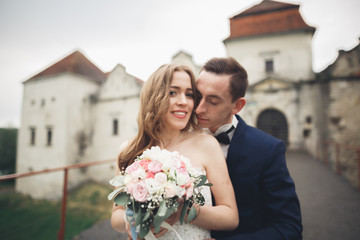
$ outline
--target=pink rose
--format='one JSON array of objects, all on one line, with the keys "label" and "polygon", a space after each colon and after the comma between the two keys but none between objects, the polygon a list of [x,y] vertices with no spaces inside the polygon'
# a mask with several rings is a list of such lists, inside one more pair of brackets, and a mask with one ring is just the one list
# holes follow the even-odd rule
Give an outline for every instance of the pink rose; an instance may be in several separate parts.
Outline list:
[{"label": "pink rose", "polygon": [[147,198],[148,194],[145,181],[141,181],[136,184],[135,185],[133,189],[133,195],[134,199],[140,202],[145,202]]},{"label": "pink rose", "polygon": [[181,168],[176,170],[176,181],[178,185],[182,186],[186,184],[190,181],[190,177],[188,173],[185,168]]},{"label": "pink rose", "polygon": [[126,191],[128,194],[132,194],[133,192],[134,187],[136,183],[137,182],[131,181],[127,183],[126,186]]},{"label": "pink rose", "polygon": [[162,164],[158,161],[151,161],[148,166],[148,171],[155,173],[160,172],[162,168]]},{"label": "pink rose", "polygon": [[146,174],[146,178],[154,178],[155,176],[155,174],[151,172],[147,172]]},{"label": "pink rose", "polygon": [[130,174],[138,170],[139,168],[140,166],[141,168],[140,161],[136,161],[134,162],[126,168],[125,172],[129,174]]},{"label": "pink rose", "polygon": [[186,188],[192,187],[191,186],[192,182],[191,181],[187,182],[184,186]]},{"label": "pink rose", "polygon": [[140,164],[144,169],[146,172],[148,170],[148,166],[150,162],[150,160],[148,159],[142,159],[140,162]]},{"label": "pink rose", "polygon": [[181,168],[185,168],[186,166],[184,162],[182,160],[181,162]]}]

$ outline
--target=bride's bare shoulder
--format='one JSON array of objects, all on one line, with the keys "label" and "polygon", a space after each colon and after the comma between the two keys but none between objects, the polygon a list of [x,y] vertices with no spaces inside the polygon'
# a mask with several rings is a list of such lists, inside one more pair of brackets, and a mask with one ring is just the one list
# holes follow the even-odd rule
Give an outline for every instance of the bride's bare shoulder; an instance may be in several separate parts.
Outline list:
[{"label": "bride's bare shoulder", "polygon": [[193,143],[198,147],[208,147],[217,146],[219,145],[216,139],[211,135],[204,132],[191,132],[190,138],[192,143]]}]

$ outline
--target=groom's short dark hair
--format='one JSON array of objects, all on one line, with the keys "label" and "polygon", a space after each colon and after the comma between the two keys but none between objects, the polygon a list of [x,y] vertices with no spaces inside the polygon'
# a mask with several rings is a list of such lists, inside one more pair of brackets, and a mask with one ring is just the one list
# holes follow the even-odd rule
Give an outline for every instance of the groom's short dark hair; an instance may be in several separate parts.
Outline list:
[{"label": "groom's short dark hair", "polygon": [[248,86],[248,78],[246,70],[232,57],[225,58],[213,58],[208,61],[204,65],[201,70],[204,71],[210,72],[221,75],[223,74],[227,75],[231,75],[230,86],[229,90],[232,97],[232,101],[234,101],[241,97],[244,97]]}]

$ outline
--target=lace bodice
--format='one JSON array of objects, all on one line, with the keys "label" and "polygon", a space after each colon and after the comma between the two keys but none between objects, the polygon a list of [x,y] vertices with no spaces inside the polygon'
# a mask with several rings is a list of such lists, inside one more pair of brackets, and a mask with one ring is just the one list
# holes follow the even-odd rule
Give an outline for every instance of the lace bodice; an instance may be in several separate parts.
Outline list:
[{"label": "lace bodice", "polygon": [[[181,225],[179,221],[173,225],[173,227],[182,238],[184,240],[199,240],[206,239],[210,238],[210,231],[189,223]],[[201,188],[201,192],[203,195],[205,199],[205,205],[212,205],[212,201],[210,187],[206,186],[202,186]],[[165,235],[164,235],[158,238],[158,240],[178,240],[178,238],[174,232],[169,230],[168,231]]]}]

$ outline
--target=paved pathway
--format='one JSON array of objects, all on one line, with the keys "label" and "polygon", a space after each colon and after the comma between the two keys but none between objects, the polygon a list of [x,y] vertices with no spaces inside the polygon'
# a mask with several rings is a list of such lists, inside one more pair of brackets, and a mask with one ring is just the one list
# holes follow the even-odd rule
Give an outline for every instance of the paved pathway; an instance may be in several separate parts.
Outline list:
[{"label": "paved pathway", "polygon": [[337,175],[327,166],[321,162],[312,158],[307,154],[299,152],[289,152],[287,156],[288,166],[290,173],[294,179],[301,206],[303,222],[303,240],[310,240],[314,239],[319,240],[337,240],[341,239],[346,240],[360,240],[360,192],[349,184],[343,177]]},{"label": "paved pathway", "polygon": [[[337,240],[341,239],[348,240],[360,240],[360,192],[349,184],[345,179],[337,175],[322,163],[314,159],[307,154],[302,152],[287,152],[287,160],[289,171],[294,179],[301,206],[304,230],[303,235],[303,240]],[[121,240],[126,240],[126,235],[117,233],[111,228],[109,220],[106,220],[81,233],[74,240],[110,240],[114,239]]]}]

